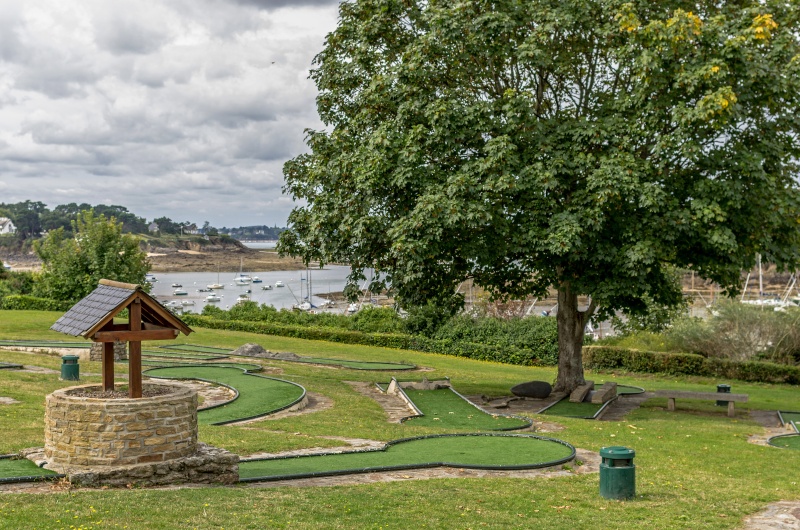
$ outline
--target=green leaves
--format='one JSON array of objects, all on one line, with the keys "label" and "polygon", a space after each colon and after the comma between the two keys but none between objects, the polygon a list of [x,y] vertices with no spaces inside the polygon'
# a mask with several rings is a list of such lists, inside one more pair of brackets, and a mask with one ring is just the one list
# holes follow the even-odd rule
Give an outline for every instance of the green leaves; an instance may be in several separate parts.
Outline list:
[{"label": "green leaves", "polygon": [[140,250],[137,237],[122,233],[122,225],[113,218],[107,220],[102,216],[95,216],[92,210],[80,212],[73,224],[74,239],[66,239],[62,228],[51,231],[44,239],[35,242],[34,248],[43,263],[42,272],[35,285],[34,295],[56,300],[77,301],[97,287],[99,280],[104,278],[128,283],[145,284],[145,276],[149,269],[146,253]]}]

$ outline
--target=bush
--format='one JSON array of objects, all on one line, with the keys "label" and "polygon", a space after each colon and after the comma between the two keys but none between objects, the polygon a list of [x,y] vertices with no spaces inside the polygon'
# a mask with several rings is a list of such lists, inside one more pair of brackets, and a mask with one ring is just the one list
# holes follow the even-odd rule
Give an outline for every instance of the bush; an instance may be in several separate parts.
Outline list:
[{"label": "bush", "polygon": [[763,359],[778,363],[795,364],[800,357],[800,310],[794,309],[783,312],[774,311],[771,307],[757,306],[728,301],[716,306],[713,314],[709,319],[687,318],[679,320],[667,333],[667,338],[679,351],[688,351],[709,357],[742,361]]},{"label": "bush", "polygon": [[745,361],[745,362],[714,358],[706,358],[700,355],[683,353],[668,353],[641,351],[609,346],[591,346],[583,348],[583,359],[585,368],[613,370],[619,369],[637,372],[706,376],[753,382],[800,384],[800,367],[783,365],[767,362]]},{"label": "bush", "polygon": [[26,295],[11,295],[0,298],[0,309],[9,310],[27,310],[50,311],[68,311],[72,306],[74,302],[69,302],[35,297]]}]

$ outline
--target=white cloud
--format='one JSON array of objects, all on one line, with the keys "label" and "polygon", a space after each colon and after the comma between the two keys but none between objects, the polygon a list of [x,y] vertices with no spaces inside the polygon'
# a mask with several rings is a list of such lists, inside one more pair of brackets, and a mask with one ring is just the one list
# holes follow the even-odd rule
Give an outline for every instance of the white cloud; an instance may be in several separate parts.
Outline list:
[{"label": "white cloud", "polygon": [[337,3],[327,0],[298,2],[243,0],[141,0],[133,4],[116,0],[39,0],[32,2],[0,1],[0,202],[43,201],[51,207],[70,202],[118,203],[147,218],[165,215],[177,220],[208,221],[217,226],[284,223],[292,202],[281,194],[283,162],[303,151],[303,129],[319,127],[314,101],[316,90],[307,76],[313,57],[321,50],[325,35],[336,26]]}]

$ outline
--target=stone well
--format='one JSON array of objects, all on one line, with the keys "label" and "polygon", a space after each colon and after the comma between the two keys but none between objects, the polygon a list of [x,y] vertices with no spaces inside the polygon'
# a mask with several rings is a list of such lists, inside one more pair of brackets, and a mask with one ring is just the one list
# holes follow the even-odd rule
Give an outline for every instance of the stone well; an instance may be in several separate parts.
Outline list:
[{"label": "stone well", "polygon": [[197,449],[197,394],[192,389],[182,385],[148,383],[144,389],[155,389],[160,395],[135,399],[119,398],[84,397],[85,394],[102,391],[100,385],[85,385],[58,390],[47,396],[45,419],[45,456],[52,468],[82,466],[118,466],[169,461],[194,454]]}]

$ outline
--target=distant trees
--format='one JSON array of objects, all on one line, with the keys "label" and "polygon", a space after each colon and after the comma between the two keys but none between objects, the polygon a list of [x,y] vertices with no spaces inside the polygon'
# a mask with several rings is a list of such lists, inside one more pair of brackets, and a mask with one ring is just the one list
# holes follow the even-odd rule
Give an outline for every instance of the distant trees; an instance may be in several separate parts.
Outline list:
[{"label": "distant trees", "polygon": [[42,272],[34,286],[34,295],[57,300],[76,301],[84,297],[96,287],[100,279],[105,278],[129,283],[144,284],[145,276],[149,269],[146,253],[140,250],[138,238],[129,234],[123,234],[122,225],[113,216],[108,219],[89,210],[78,213],[71,225],[75,237],[68,237],[62,227],[50,231],[44,239],[34,242],[34,249],[43,263]]}]

